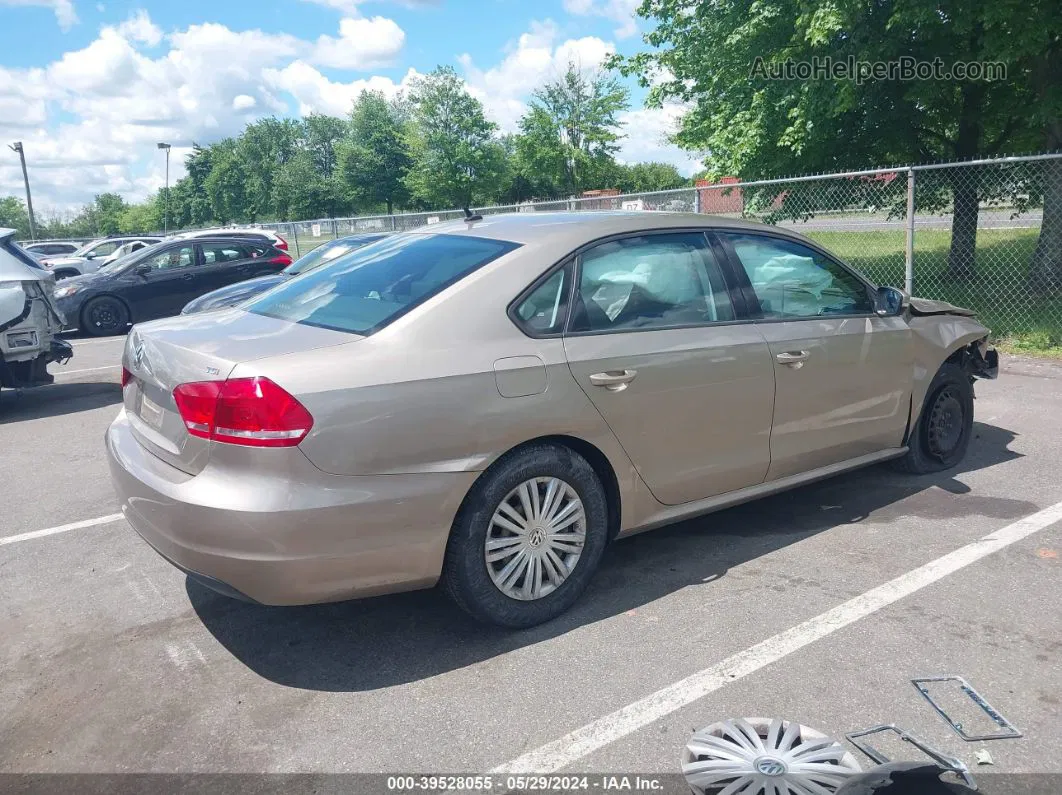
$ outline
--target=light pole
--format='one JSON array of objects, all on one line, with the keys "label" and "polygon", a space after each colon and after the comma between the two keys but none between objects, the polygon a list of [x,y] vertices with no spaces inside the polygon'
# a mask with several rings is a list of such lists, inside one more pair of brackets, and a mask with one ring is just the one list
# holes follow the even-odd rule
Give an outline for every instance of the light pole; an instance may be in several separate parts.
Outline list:
[{"label": "light pole", "polygon": [[161,142],[157,144],[157,148],[161,150],[165,150],[166,155],[165,178],[164,222],[164,233],[168,232],[169,179],[169,162],[171,145],[168,143]]},{"label": "light pole", "polygon": [[34,215],[27,169],[24,151],[22,142],[16,142],[10,145],[10,149],[18,153],[20,157],[21,164],[24,180],[31,239],[36,241],[36,232]]}]

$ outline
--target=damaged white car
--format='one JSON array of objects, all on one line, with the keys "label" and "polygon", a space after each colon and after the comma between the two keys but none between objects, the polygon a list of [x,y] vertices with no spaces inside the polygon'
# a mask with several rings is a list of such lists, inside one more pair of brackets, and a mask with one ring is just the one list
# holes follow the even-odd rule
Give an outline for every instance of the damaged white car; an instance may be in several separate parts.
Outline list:
[{"label": "damaged white car", "polygon": [[65,362],[73,355],[72,346],[57,336],[66,322],[52,296],[56,279],[50,272],[42,268],[14,242],[15,229],[0,229],[0,388],[18,388],[50,383],[55,379],[46,369],[50,362]]}]

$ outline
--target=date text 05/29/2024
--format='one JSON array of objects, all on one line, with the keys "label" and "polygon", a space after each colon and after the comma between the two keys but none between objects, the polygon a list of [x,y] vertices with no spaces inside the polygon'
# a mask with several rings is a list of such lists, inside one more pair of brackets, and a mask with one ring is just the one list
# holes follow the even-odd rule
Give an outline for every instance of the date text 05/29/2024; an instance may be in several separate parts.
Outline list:
[{"label": "date text 05/29/2024", "polygon": [[544,793],[590,791],[640,791],[645,792],[660,791],[664,789],[663,781],[658,777],[622,774],[608,775],[531,775],[502,776],[490,775],[397,775],[388,777],[386,784],[388,793],[453,792],[465,793],[486,792],[497,789],[507,792],[540,792]]}]

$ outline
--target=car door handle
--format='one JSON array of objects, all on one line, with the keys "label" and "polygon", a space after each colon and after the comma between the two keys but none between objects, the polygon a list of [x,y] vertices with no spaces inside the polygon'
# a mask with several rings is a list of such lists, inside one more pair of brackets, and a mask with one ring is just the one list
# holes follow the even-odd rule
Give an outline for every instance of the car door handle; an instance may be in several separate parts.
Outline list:
[{"label": "car door handle", "polygon": [[604,387],[610,391],[621,391],[626,388],[628,384],[634,380],[637,375],[637,371],[626,369],[621,371],[609,371],[590,375],[589,379],[592,385]]},{"label": "car door handle", "polygon": [[799,369],[809,357],[809,351],[791,351],[779,353],[775,356],[777,363],[789,366],[794,369]]},{"label": "car door handle", "polygon": [[185,281],[191,281],[194,279],[194,275],[189,273],[186,273],[181,275],[181,279]]}]

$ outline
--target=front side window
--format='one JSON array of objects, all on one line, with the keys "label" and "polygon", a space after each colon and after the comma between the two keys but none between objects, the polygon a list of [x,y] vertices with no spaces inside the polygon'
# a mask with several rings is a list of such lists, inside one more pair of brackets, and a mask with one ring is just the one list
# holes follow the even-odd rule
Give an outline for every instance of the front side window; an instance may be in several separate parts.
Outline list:
[{"label": "front side window", "polygon": [[869,314],[874,310],[867,286],[844,268],[813,249],[798,243],[764,236],[729,234],[730,239],[741,265],[747,273],[759,302],[763,317],[767,319],[801,318],[834,315]]},{"label": "front side window", "polygon": [[183,247],[171,249],[148,257],[138,264],[145,265],[156,271],[164,271],[191,266],[194,262],[194,249],[191,245]]},{"label": "front side window", "polygon": [[360,334],[370,334],[481,267],[518,247],[516,243],[472,236],[418,233],[393,237],[342,256],[273,290],[242,307],[249,311],[283,320]]},{"label": "front side window", "polygon": [[530,293],[515,309],[515,314],[519,324],[531,335],[548,335],[562,332],[567,319],[570,277],[570,267],[564,267],[555,272]]},{"label": "front side window", "polygon": [[601,244],[582,254],[576,304],[573,310],[572,331],[600,331],[683,326],[735,320],[734,310],[719,264],[702,233],[674,233],[626,238]]}]

